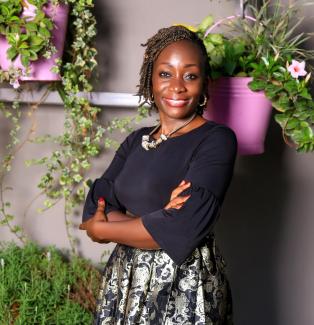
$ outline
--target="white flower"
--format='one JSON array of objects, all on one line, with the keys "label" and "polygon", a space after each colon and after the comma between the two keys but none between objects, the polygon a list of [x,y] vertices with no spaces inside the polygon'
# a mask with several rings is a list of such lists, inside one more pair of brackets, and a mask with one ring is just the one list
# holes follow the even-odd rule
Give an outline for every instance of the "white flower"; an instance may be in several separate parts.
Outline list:
[{"label": "white flower", "polygon": [[51,253],[49,250],[46,254],[46,256],[49,263],[51,260]]},{"label": "white flower", "polygon": [[17,79],[13,80],[11,80],[10,83],[13,87],[15,89],[19,88],[20,86],[19,80]]},{"label": "white flower", "polygon": [[2,269],[4,269],[5,262],[3,258],[2,259],[1,257],[0,262]]},{"label": "white flower", "polygon": [[290,73],[293,78],[297,78],[300,76],[304,76],[308,73],[307,72],[305,69],[305,61],[299,62],[295,60],[292,60],[291,66],[290,64],[287,69]]}]

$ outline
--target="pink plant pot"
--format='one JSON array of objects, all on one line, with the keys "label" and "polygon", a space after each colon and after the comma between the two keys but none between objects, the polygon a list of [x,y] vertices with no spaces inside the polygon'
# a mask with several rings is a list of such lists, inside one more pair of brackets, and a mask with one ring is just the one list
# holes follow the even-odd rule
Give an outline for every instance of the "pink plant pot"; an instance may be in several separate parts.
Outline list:
[{"label": "pink plant pot", "polygon": [[[55,73],[50,70],[55,64],[55,60],[62,57],[63,52],[67,26],[68,21],[69,5],[61,4],[54,6],[48,2],[44,9],[47,15],[53,18],[54,24],[54,28],[52,31],[52,41],[57,50],[57,52],[48,59],[42,57],[35,61],[30,64],[31,71],[29,76],[21,76],[18,80],[29,81],[56,81],[61,79],[60,75]],[[0,66],[2,70],[7,71],[11,65],[24,71],[25,69],[20,60],[19,55],[13,62],[7,59],[7,55],[6,53],[9,46],[4,36],[0,36]]]},{"label": "pink plant pot", "polygon": [[229,127],[235,132],[238,142],[238,153],[241,155],[249,155],[260,154],[264,152],[264,142],[268,127],[272,108],[271,102],[266,97],[263,92],[253,92],[248,87],[248,83],[253,79],[248,77],[223,77],[209,84],[209,93],[210,99],[207,108],[204,113],[204,118],[223,124]]}]

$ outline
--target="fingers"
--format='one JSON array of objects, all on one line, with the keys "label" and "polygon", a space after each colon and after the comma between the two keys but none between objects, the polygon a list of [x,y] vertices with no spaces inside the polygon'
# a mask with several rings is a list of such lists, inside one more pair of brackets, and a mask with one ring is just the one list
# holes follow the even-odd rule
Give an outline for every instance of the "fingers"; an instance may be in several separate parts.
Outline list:
[{"label": "fingers", "polygon": [[189,196],[177,197],[169,202],[166,206],[165,209],[171,209],[169,208],[179,209],[183,206],[185,202],[189,199],[191,195],[187,195]]},{"label": "fingers", "polygon": [[82,230],[86,230],[86,224],[85,226],[83,222],[82,224],[79,225],[79,229]]},{"label": "fingers", "polygon": [[88,221],[86,221],[84,222],[79,225],[79,229],[82,230],[87,230],[88,225]]},{"label": "fingers", "polygon": [[188,182],[184,180],[177,186],[179,187],[177,187],[172,191],[170,200],[171,200],[177,197],[185,190],[191,186],[191,182]]},{"label": "fingers", "polygon": [[98,200],[98,202],[97,211],[104,212],[105,210],[105,201],[103,197],[100,197]]},{"label": "fingers", "polygon": [[95,220],[103,221],[105,219],[107,222],[108,220],[108,219],[105,213],[105,206],[106,204],[104,198],[101,197],[98,199],[98,203],[96,212],[94,216],[95,218]]}]

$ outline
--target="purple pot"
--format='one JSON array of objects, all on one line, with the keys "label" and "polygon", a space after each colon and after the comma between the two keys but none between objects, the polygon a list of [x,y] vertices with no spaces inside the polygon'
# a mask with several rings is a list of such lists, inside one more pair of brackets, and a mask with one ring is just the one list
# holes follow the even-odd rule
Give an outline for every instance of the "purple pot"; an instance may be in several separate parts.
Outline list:
[{"label": "purple pot", "polygon": [[[53,17],[54,24],[55,26],[52,32],[52,41],[58,51],[49,59],[41,58],[35,61],[30,64],[31,72],[29,76],[23,76],[18,79],[25,81],[56,81],[61,79],[60,75],[52,72],[51,69],[55,64],[55,59],[62,57],[63,52],[67,26],[68,18],[69,6],[64,4],[59,4],[58,6],[54,6],[49,3],[44,7],[44,10],[48,16]],[[12,64],[15,67],[20,69],[25,70],[24,66],[21,63],[19,56],[13,61],[8,60],[6,53],[9,45],[4,37],[0,35],[0,66],[2,70],[7,71]]]},{"label": "purple pot", "polygon": [[209,93],[210,99],[207,108],[204,113],[205,118],[228,126],[235,132],[238,142],[238,153],[242,155],[249,155],[260,154],[264,152],[264,142],[268,126],[272,108],[271,102],[266,97],[263,92],[254,92],[249,89],[247,85],[253,79],[248,77],[223,77],[209,84]]}]

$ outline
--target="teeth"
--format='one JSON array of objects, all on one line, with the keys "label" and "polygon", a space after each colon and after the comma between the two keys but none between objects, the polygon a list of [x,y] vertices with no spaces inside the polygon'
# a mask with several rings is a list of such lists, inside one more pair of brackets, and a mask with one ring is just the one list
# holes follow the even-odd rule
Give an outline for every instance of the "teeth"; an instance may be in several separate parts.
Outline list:
[{"label": "teeth", "polygon": [[171,105],[176,106],[180,106],[185,104],[186,102],[186,100],[178,100],[170,99],[166,99],[167,102]]}]

